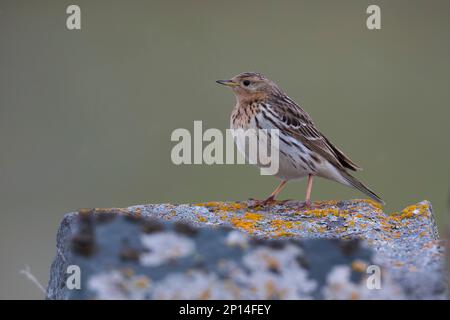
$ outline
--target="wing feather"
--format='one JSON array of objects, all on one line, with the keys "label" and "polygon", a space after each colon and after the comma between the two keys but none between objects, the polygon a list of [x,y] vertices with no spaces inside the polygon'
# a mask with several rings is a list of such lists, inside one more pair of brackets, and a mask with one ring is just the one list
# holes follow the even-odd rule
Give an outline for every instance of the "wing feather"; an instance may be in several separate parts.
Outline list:
[{"label": "wing feather", "polygon": [[311,150],[317,153],[337,167],[342,170],[349,169],[354,171],[363,170],[339,149],[332,144],[316,127],[311,118],[300,106],[284,94],[276,95],[275,96],[277,100],[269,104],[269,112],[285,125],[284,126],[292,136],[299,140]]}]

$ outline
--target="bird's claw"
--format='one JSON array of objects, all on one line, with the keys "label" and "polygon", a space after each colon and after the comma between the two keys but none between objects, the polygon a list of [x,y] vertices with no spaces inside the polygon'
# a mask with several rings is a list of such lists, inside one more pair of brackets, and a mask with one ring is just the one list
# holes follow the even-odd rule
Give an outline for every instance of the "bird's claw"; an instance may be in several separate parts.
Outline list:
[{"label": "bird's claw", "polygon": [[248,201],[248,206],[249,208],[264,207],[273,205],[276,201],[272,198],[270,197],[264,200],[259,200],[250,198]]},{"label": "bird's claw", "polygon": [[264,200],[258,200],[250,198],[248,200],[248,207],[250,208],[263,207],[270,207],[274,205],[282,205],[292,200],[276,200],[272,197],[270,197]]},{"label": "bird's claw", "polygon": [[301,201],[298,206],[298,210],[310,210],[314,208],[314,207],[313,203],[309,200],[304,200],[306,201]]}]

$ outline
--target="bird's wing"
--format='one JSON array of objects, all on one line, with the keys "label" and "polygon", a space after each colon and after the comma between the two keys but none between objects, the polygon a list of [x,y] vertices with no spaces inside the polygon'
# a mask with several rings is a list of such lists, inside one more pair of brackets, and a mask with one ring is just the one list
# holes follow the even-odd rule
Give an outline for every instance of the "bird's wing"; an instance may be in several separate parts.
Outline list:
[{"label": "bird's wing", "polygon": [[349,169],[354,171],[362,169],[340,150],[336,147],[322,134],[318,131],[311,118],[305,111],[292,100],[286,96],[282,96],[276,103],[271,103],[270,113],[278,118],[282,122],[289,133],[295,138],[300,141],[312,151],[317,153],[334,165],[341,169]]}]

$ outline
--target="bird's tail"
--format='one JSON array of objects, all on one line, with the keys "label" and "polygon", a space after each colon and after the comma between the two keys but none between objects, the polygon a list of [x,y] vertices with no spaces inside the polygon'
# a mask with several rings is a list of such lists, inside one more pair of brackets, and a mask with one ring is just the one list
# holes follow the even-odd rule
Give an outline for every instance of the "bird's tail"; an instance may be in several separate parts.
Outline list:
[{"label": "bird's tail", "polygon": [[385,203],[381,198],[362,183],[356,178],[349,174],[349,173],[345,171],[341,171],[342,176],[349,186],[351,186],[357,189],[362,192],[368,196],[373,200],[379,203],[384,205]]}]

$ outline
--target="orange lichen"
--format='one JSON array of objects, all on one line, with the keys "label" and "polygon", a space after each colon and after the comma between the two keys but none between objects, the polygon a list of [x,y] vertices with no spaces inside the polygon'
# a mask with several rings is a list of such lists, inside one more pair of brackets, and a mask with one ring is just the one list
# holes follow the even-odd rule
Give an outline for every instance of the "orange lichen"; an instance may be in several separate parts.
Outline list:
[{"label": "orange lichen", "polygon": [[174,217],[175,215],[176,217],[177,213],[175,210],[171,210],[168,214]]},{"label": "orange lichen", "polygon": [[400,219],[405,219],[410,218],[416,216],[423,215],[427,213],[429,208],[427,204],[420,203],[422,204],[417,204],[409,206],[402,210],[401,213],[394,214],[394,216],[396,216]]},{"label": "orange lichen", "polygon": [[232,217],[231,220],[231,224],[236,227],[244,230],[250,233],[254,233],[256,229],[255,228],[256,221],[253,221],[237,217]]},{"label": "orange lichen", "polygon": [[278,219],[274,220],[272,220],[270,224],[271,224],[271,227],[276,228],[284,228],[291,229],[293,226],[293,222],[291,221],[286,221]]},{"label": "orange lichen", "polygon": [[355,292],[353,291],[350,296],[350,300],[359,300],[360,298],[360,296],[358,292]]},{"label": "orange lichen", "polygon": [[211,211],[216,212],[220,211],[235,212],[241,209],[243,209],[247,208],[246,204],[242,203],[232,202],[222,202],[210,201],[212,202],[199,203],[195,204],[195,206],[199,206],[206,207]]},{"label": "orange lichen", "polygon": [[221,202],[216,202],[210,201],[212,202],[198,203],[194,205],[196,206],[200,206],[211,207],[215,207],[219,205],[220,203]]},{"label": "orange lichen", "polygon": [[268,280],[265,284],[266,290],[266,296],[269,298],[273,298],[277,293],[276,287],[273,281],[272,280]]},{"label": "orange lichen", "polygon": [[[302,232],[319,233],[329,232],[328,228],[319,222],[330,217],[334,222],[337,218],[344,219],[344,223],[331,228],[334,233],[345,233],[348,229],[357,227],[362,229],[377,226],[382,230],[380,237],[386,241],[401,237],[405,233],[409,232],[410,228],[406,228],[413,218],[426,217],[429,211],[429,203],[425,202],[410,206],[401,211],[386,215],[382,210],[382,206],[371,200],[352,200],[345,206],[346,211],[337,206],[338,202],[333,200],[329,201],[314,202],[311,209],[296,209],[295,204],[285,203],[276,203],[270,206],[254,206],[250,207],[244,202],[208,202],[195,204],[206,208],[220,220],[229,223],[233,226],[249,233],[256,233],[268,237],[294,236],[302,228]],[[200,212],[197,216],[199,222],[205,222],[209,218]],[[423,232],[417,236],[423,237],[427,234]],[[287,221],[292,218],[297,221]]]},{"label": "orange lichen", "polygon": [[281,237],[292,236],[294,235],[292,232],[286,231],[293,228],[295,224],[291,221],[286,221],[279,219],[277,219],[270,222],[270,226],[274,229],[274,234],[272,234],[276,237]]},{"label": "orange lichen", "polygon": [[323,209],[312,209],[299,212],[304,215],[308,215],[316,217],[326,217],[330,215],[338,216],[342,216],[343,218],[347,213],[348,215],[348,211],[339,211],[338,209],[334,208],[327,208]]},{"label": "orange lichen", "polygon": [[400,232],[396,232],[392,234],[392,237],[396,238],[400,238],[401,234]]},{"label": "orange lichen", "polygon": [[[125,208],[95,208],[93,209],[95,213],[109,213],[111,212],[121,214],[127,214],[131,211]],[[82,211],[85,212],[85,210],[90,210],[88,209],[81,209],[80,212],[81,213]]]},{"label": "orange lichen", "polygon": [[354,271],[359,272],[361,273],[366,271],[367,267],[367,265],[364,261],[358,260],[356,260],[352,262],[351,266]]},{"label": "orange lichen", "polygon": [[361,200],[371,205],[376,208],[381,210],[382,209],[382,205],[381,204],[370,199],[363,199],[365,200]]},{"label": "orange lichen", "polygon": [[201,300],[206,300],[210,299],[211,295],[211,290],[212,289],[208,288],[204,290],[203,290],[200,295],[199,298]]},{"label": "orange lichen", "polygon": [[258,221],[262,219],[263,217],[263,215],[262,214],[258,214],[250,212],[246,212],[244,216],[245,219]]}]

